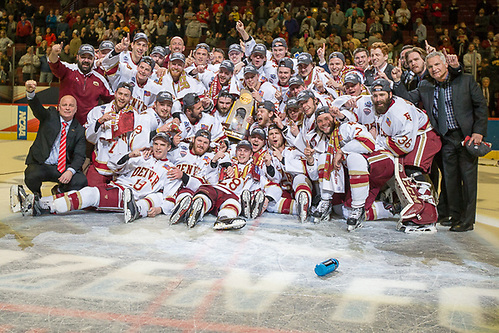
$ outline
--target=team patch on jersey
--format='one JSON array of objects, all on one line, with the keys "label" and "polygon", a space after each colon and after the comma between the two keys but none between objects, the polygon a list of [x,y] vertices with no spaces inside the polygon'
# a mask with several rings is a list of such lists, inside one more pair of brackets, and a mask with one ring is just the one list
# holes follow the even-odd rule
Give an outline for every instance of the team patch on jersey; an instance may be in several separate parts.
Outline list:
[{"label": "team patch on jersey", "polygon": [[386,124],[389,126],[391,126],[391,121],[388,116],[386,119]]},{"label": "team patch on jersey", "polygon": [[207,165],[210,161],[210,160],[209,156],[204,156],[203,158],[203,162],[204,160],[206,164],[207,162]]},{"label": "team patch on jersey", "polygon": [[369,115],[371,113],[371,109],[369,108],[364,108],[363,111],[365,114],[365,115]]},{"label": "team patch on jersey", "polygon": [[172,167],[169,165],[165,163],[165,165],[164,163],[162,167],[167,170],[170,170]]},{"label": "team patch on jersey", "polygon": [[276,80],[277,79],[277,75],[275,74],[271,74],[270,77],[272,80]]},{"label": "team patch on jersey", "polygon": [[149,91],[144,91],[144,96],[151,96],[151,92]]},{"label": "team patch on jersey", "polygon": [[183,158],[184,157],[187,155],[187,151],[183,151],[185,150],[181,151],[180,150],[180,154]]},{"label": "team patch on jersey", "polygon": [[365,104],[366,107],[371,108],[373,106],[372,101],[367,101]]},{"label": "team patch on jersey", "polygon": [[205,124],[201,124],[201,129],[206,130],[208,130],[208,126]]}]

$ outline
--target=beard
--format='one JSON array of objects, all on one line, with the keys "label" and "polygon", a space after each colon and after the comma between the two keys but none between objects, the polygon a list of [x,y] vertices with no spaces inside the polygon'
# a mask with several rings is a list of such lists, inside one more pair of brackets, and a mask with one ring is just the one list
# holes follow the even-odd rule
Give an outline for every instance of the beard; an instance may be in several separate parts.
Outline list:
[{"label": "beard", "polygon": [[379,102],[374,104],[376,114],[384,114],[387,112],[389,105],[389,100],[387,100],[383,102]]}]

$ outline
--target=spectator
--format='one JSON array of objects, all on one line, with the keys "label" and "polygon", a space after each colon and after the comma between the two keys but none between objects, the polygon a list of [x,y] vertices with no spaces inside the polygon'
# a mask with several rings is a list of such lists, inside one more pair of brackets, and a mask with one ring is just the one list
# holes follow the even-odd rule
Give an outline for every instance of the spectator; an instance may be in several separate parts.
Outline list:
[{"label": "spectator", "polygon": [[354,11],[358,12],[357,13],[357,16],[364,17],[364,13],[362,9],[358,7],[357,6],[357,1],[355,0],[353,0],[351,4],[351,6],[345,13],[345,18],[348,18],[352,16]]},{"label": "spectator", "polygon": [[79,49],[82,44],[82,41],[79,34],[78,30],[74,30],[72,36],[72,38],[69,45],[70,45],[70,54],[73,56],[75,56]]},{"label": "spectator", "polygon": [[24,3],[24,8],[23,12],[26,13],[27,18],[31,20],[33,17],[36,11],[36,9],[31,3],[29,0],[25,0]]},{"label": "spectator", "polygon": [[45,34],[43,37],[43,39],[47,42],[47,46],[49,46],[50,47],[57,39],[56,35],[51,31],[51,28],[46,28]]},{"label": "spectator", "polygon": [[215,2],[212,6],[212,13],[214,14],[219,13],[223,13],[224,9],[224,8],[227,4],[227,1],[225,0],[222,3],[222,0],[215,0]]},{"label": "spectator", "polygon": [[31,35],[33,32],[33,28],[31,24],[27,19],[27,17],[26,13],[22,13],[20,21],[17,23],[16,34],[16,42],[21,43],[29,44],[32,40]]},{"label": "spectator", "polygon": [[75,58],[71,53],[70,45],[68,44],[64,44],[64,48],[62,52],[60,54],[60,60],[67,63],[75,63]]},{"label": "spectator", "polygon": [[393,23],[391,27],[392,32],[390,40],[390,42],[393,46],[394,47],[394,51],[398,54],[401,50],[404,44],[403,35],[402,31],[401,31],[396,23]]},{"label": "spectator", "polygon": [[399,26],[401,30],[410,30],[410,26],[411,12],[407,7],[407,5],[405,1],[401,1],[401,7],[397,10],[395,15],[397,23]]},{"label": "spectator", "polygon": [[39,57],[40,61],[40,77],[39,82],[42,83],[51,83],[53,78],[53,74],[48,63],[48,55],[51,51],[51,47],[47,47],[46,53]]},{"label": "spectator", "polygon": [[14,19],[14,15],[9,15],[8,17],[6,29],[6,33],[7,37],[14,41],[16,41],[17,22]]},{"label": "spectator", "polygon": [[206,5],[203,3],[202,2],[199,6],[199,10],[196,14],[196,17],[197,19],[200,23],[203,30],[203,32],[208,29],[208,25],[210,16],[210,14],[206,9]]},{"label": "spectator", "polygon": [[54,14],[54,10],[50,9],[49,14],[46,16],[45,21],[46,27],[50,28],[51,30],[55,32],[57,30],[58,22],[58,17]]},{"label": "spectator", "polygon": [[360,40],[364,39],[366,35],[366,31],[367,27],[366,23],[363,22],[363,18],[361,17],[357,17],[355,24],[353,24],[352,29],[354,33],[354,37]]},{"label": "spectator", "polygon": [[239,36],[236,30],[236,29],[232,28],[234,29],[230,29],[229,34],[226,41],[226,46],[228,47],[233,44],[239,44]]},{"label": "spectator", "polygon": [[46,16],[47,16],[44,10],[44,5],[40,6],[38,11],[34,14],[33,19],[33,23],[34,27],[39,27],[43,29],[46,27]]},{"label": "spectator", "polygon": [[432,21],[433,25],[442,24],[442,14],[443,6],[441,2],[440,4],[440,0],[434,0],[434,1],[431,6],[431,11]]},{"label": "spectator", "polygon": [[43,40],[40,45],[36,48],[36,52],[35,54],[39,57],[47,53],[47,41]]},{"label": "spectator", "polygon": [[292,41],[293,46],[290,50],[290,52],[293,56],[294,55],[298,54],[304,51],[303,47],[299,46],[300,42],[298,38],[293,38]]},{"label": "spectator", "polygon": [[261,0],[258,7],[256,9],[254,13],[255,14],[255,18],[257,21],[257,28],[259,28],[265,25],[270,16],[269,10],[267,6],[265,5],[265,1]]},{"label": "spectator", "polygon": [[487,104],[488,114],[489,117],[495,117],[496,115],[496,109],[495,111],[496,104],[495,95],[491,89],[490,88],[490,78],[488,77],[483,77],[481,80],[481,89]]},{"label": "spectator", "polygon": [[373,35],[379,32],[381,35],[382,36],[384,31],[383,26],[383,25],[380,20],[380,16],[375,16],[375,20],[373,24],[372,23],[369,29],[369,34],[372,35]]},{"label": "spectator", "polygon": [[449,25],[456,25],[458,22],[459,11],[459,7],[457,3],[457,0],[451,0],[451,4],[449,6],[449,10],[448,8],[449,14]]},{"label": "spectator", "polygon": [[186,27],[185,34],[187,38],[187,41],[186,46],[189,47],[195,47],[199,42],[201,35],[202,37],[202,32],[201,23],[197,20],[195,16],[191,16],[190,21],[187,25]]},{"label": "spectator", "polygon": [[70,23],[71,28],[73,31],[76,30],[79,32],[77,33],[81,33],[82,28],[86,26],[86,24],[82,21],[82,17],[79,15],[77,15],[75,21],[71,27],[71,25]]},{"label": "spectator", "polygon": [[470,74],[476,74],[477,68],[480,66],[481,62],[481,54],[476,51],[475,44],[471,43],[468,47],[467,53],[463,56],[464,72]]},{"label": "spectator", "polygon": [[415,3],[415,4],[411,10],[411,14],[413,22],[414,22],[413,29],[414,30],[416,30],[417,26],[417,24],[415,23],[418,18],[421,18],[424,22],[425,18],[425,11],[422,7],[421,9],[421,4],[419,1]]},{"label": "spectator", "polygon": [[476,34],[481,40],[486,38],[489,24],[490,24],[489,16],[485,14],[485,9],[481,8],[478,13],[478,16],[475,17],[475,32]]},{"label": "spectator", "polygon": [[383,19],[384,30],[387,31],[388,31],[392,23],[393,24],[395,20],[395,13],[390,3],[387,3],[384,10]]},{"label": "spectator", "polygon": [[265,25],[265,26],[269,32],[273,33],[276,28],[279,27],[280,23],[281,23],[279,19],[278,18],[279,13],[274,11],[272,14],[272,15],[267,21]]},{"label": "spectator", "polygon": [[287,12],[284,16],[284,26],[285,26],[289,36],[289,40],[291,40],[296,36],[297,36],[299,32],[299,28],[300,28],[298,23],[297,20],[288,13]]},{"label": "spectator", "polygon": [[40,61],[38,57],[34,54],[34,48],[33,46],[29,46],[26,51],[26,54],[25,54],[21,57],[19,62],[19,66],[22,66],[23,81],[26,81],[34,78],[34,75],[36,71],[36,68],[40,66]]},{"label": "spectator", "polygon": [[245,5],[241,7],[240,12],[241,16],[242,15],[249,11],[252,12],[254,12],[254,9],[252,5],[252,1],[251,0],[247,0]]},{"label": "spectator", "polygon": [[210,29],[212,33],[217,34],[221,34],[224,39],[227,34],[227,33],[225,21],[225,16],[220,12],[219,12],[215,14],[214,18],[211,22],[210,25]]},{"label": "spectator", "polygon": [[5,30],[1,30],[0,33],[0,53],[1,51],[4,55],[6,51],[14,45],[14,43],[8,36],[7,38],[6,32]]},{"label": "spectator", "polygon": [[494,9],[493,5],[489,2],[487,0],[483,0],[478,3],[475,9],[475,13],[478,14],[480,10],[481,9],[485,9],[483,10],[487,13],[492,13]]},{"label": "spectator", "polygon": [[417,40],[421,47],[422,46],[423,46],[424,41],[427,39],[427,31],[426,27],[423,23],[422,19],[421,18],[417,18],[416,21],[417,27],[415,31],[415,35],[417,36]]},{"label": "spectator", "polygon": [[182,21],[181,17],[177,17],[174,24],[172,35],[175,36],[184,36],[185,34],[185,28],[182,22]]}]

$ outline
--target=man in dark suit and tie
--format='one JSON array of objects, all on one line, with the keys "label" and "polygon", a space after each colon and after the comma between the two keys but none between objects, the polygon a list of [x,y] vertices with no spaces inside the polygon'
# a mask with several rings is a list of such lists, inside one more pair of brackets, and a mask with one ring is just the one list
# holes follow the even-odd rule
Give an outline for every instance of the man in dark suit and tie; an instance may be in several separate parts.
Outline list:
[{"label": "man in dark suit and tie", "polygon": [[372,44],[370,54],[371,59],[372,67],[365,70],[365,80],[364,84],[369,88],[377,78],[384,78],[392,80],[392,70],[394,67],[393,65],[388,63],[388,46],[383,42],[377,42]]},{"label": "man in dark suit and tie", "polygon": [[487,131],[487,108],[485,99],[480,88],[472,76],[467,74],[455,75],[449,71],[446,57],[440,52],[432,52],[426,58],[426,67],[431,77],[420,82],[418,88],[408,92],[400,81],[401,70],[397,66],[391,74],[395,82],[394,87],[394,93],[416,104],[422,102],[432,125],[442,138],[442,148],[443,176],[445,180],[449,215],[447,221],[440,224],[451,226],[450,230],[459,232],[473,230],[476,212],[478,158],[470,154],[462,143],[467,136],[471,137],[468,144],[480,144]]},{"label": "man in dark suit and tie", "polygon": [[[84,127],[74,118],[77,108],[76,100],[73,96],[67,95],[62,97],[57,108],[53,107],[45,108],[35,94],[36,82],[29,79],[25,84],[29,106],[40,123],[36,138],[30,149],[26,159],[25,182],[27,187],[32,191],[34,196],[41,197],[41,186],[44,181],[58,182],[61,192],[80,189],[87,185],[87,180],[81,169],[85,156],[86,143]],[[16,206],[15,194],[17,189],[18,195],[25,195],[24,189],[20,186],[14,185],[11,191],[11,205]],[[24,214],[31,208],[27,208]]]}]

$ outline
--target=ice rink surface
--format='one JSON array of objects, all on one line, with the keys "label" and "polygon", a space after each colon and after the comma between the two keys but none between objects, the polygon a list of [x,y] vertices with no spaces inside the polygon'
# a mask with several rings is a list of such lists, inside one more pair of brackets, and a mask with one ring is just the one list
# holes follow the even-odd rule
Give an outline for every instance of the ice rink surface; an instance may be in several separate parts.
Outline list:
[{"label": "ice rink surface", "polygon": [[[499,332],[499,254],[495,228],[480,223],[473,232],[453,233],[441,226],[436,234],[408,235],[395,230],[396,221],[365,222],[364,228],[348,234],[344,220],[338,219],[319,224],[299,223],[296,217],[266,213],[238,231],[216,231],[212,229],[214,217],[210,216],[191,230],[185,225],[170,226],[166,216],[138,220],[131,224],[123,224],[123,214],[113,213],[81,212],[60,216],[25,217],[8,211],[8,188],[13,184],[22,182],[23,158],[28,149],[17,143],[0,142],[0,147],[12,150],[10,162],[1,167],[0,184],[1,207],[0,212],[0,332],[338,332]],[[480,192],[490,185],[497,186],[499,173],[496,166],[480,166]],[[340,265],[336,271],[324,277],[318,277],[314,272],[315,265],[329,258],[338,258]],[[498,206],[480,209],[484,202],[479,200],[479,212],[492,225],[499,214]],[[497,200],[497,193],[490,192],[480,200]]]}]

